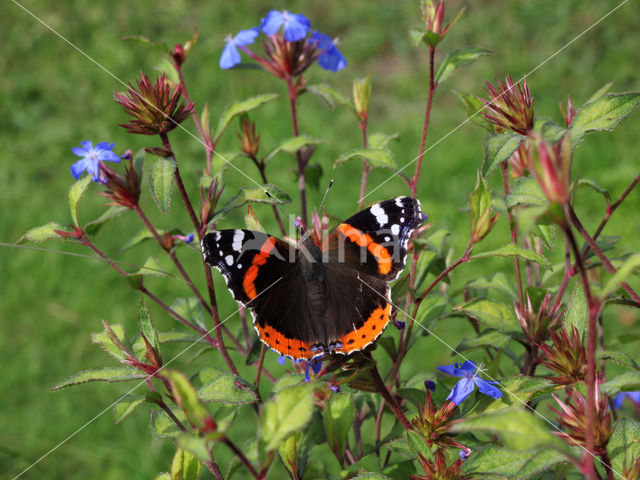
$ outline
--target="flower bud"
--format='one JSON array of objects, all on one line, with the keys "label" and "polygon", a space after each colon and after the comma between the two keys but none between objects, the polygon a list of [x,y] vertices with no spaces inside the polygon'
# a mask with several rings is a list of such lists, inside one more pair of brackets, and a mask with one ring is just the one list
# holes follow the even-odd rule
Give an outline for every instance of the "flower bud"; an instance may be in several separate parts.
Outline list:
[{"label": "flower bud", "polygon": [[554,307],[552,304],[552,295],[548,292],[538,304],[533,304],[528,291],[526,295],[525,305],[520,305],[517,301],[514,306],[517,318],[525,334],[529,340],[535,343],[539,343],[543,342],[548,338],[551,331],[557,327],[562,316],[563,311],[561,303]]},{"label": "flower bud", "polygon": [[552,346],[542,343],[537,344],[541,351],[542,355],[541,363],[559,375],[548,377],[551,382],[561,385],[567,385],[582,381],[586,378],[586,352],[580,335],[576,327],[572,326],[570,336],[565,328],[555,331],[549,333],[552,342]]},{"label": "flower bud", "polygon": [[571,142],[569,136],[565,135],[554,147],[546,141],[542,135],[537,132],[530,132],[529,137],[534,143],[537,149],[537,154],[529,164],[530,169],[534,174],[547,198],[552,203],[556,202],[562,204],[568,203],[570,198],[570,177],[572,158]]},{"label": "flower bud", "polygon": [[567,128],[571,125],[576,113],[573,107],[570,96],[568,95],[566,113],[561,103],[559,104],[559,108]]},{"label": "flower bud", "polygon": [[241,123],[242,131],[235,131],[240,141],[240,147],[242,152],[251,158],[256,158],[259,149],[260,135],[256,131],[255,123],[250,121],[247,115],[242,117]]},{"label": "flower bud", "polygon": [[495,125],[498,132],[505,131],[512,131],[524,135],[533,129],[534,117],[534,110],[533,108],[534,100],[531,96],[526,83],[526,78],[516,85],[508,75],[504,83],[497,82],[495,87],[487,81],[485,89],[489,97],[488,100],[481,99],[485,106],[481,113],[487,121]]},{"label": "flower bud", "polygon": [[105,191],[100,194],[111,200],[110,205],[123,206],[130,209],[135,208],[138,204],[139,198],[141,193],[140,188],[141,179],[139,177],[133,164],[133,158],[129,151],[124,157],[129,158],[129,165],[125,167],[125,173],[124,177],[117,173],[102,162],[100,164],[101,183],[106,187]]},{"label": "flower bud", "polygon": [[362,123],[366,124],[368,117],[371,92],[371,84],[370,75],[368,75],[363,79],[355,79],[353,85],[353,95],[356,111],[361,118]]}]

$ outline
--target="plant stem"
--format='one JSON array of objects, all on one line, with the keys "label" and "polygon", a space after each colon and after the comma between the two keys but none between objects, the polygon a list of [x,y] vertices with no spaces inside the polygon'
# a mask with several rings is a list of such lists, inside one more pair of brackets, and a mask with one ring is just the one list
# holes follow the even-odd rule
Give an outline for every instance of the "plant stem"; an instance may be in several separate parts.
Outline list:
[{"label": "plant stem", "polygon": [[[258,169],[262,180],[264,185],[269,184],[266,176],[266,167],[263,161],[259,161],[255,156],[250,157]],[[271,204],[274,214],[275,218],[278,224],[280,230],[283,236],[286,236],[286,231],[282,221],[279,215],[277,206],[275,204]]]},{"label": "plant stem", "polygon": [[263,477],[256,471],[256,470],[244,454],[229,438],[225,436],[223,442],[234,452],[241,462],[249,471],[255,479],[259,479]]},{"label": "plant stem", "polygon": [[[368,176],[371,168],[366,159],[363,159],[363,171],[361,181],[360,193],[359,197],[358,208],[361,211],[364,201]],[[367,125],[367,119],[365,119],[359,123],[362,134],[363,144],[363,148],[368,148]]]},{"label": "plant stem", "polygon": [[[301,150],[296,151],[298,170],[298,185],[300,193],[301,211],[301,218],[304,225],[308,227],[307,218],[306,191],[306,180],[305,178],[308,159],[304,159]],[[286,80],[293,126],[294,136],[299,136],[299,130],[296,105],[296,90],[293,85],[291,76],[287,76]]]},{"label": "plant stem", "polygon": [[[387,404],[403,426],[405,430],[412,430],[413,428],[411,424],[403,413],[401,408],[394,399],[381,378],[376,365],[374,365],[370,370],[374,382],[379,392]],[[370,353],[368,358],[371,358]]]},{"label": "plant stem", "polygon": [[[519,257],[513,256],[514,272],[516,279],[516,284],[518,293],[518,297],[520,305],[524,305],[524,296],[522,282],[520,262]],[[507,211],[511,236],[511,240],[514,245],[517,245],[518,232],[511,209],[507,207]],[[508,165],[506,161],[500,163],[502,175],[505,198],[510,193],[510,189],[508,181]]]},{"label": "plant stem", "polygon": [[[577,266],[580,273],[589,311],[589,320],[587,350],[587,376],[586,380],[587,394],[586,431],[586,448],[588,453],[592,456],[594,449],[594,427],[595,423],[596,362],[595,357],[596,351],[597,321],[596,321],[600,306],[598,301],[592,295],[589,282],[586,273],[581,254],[570,226],[566,223],[563,228],[573,250]],[[595,471],[593,462],[589,459],[587,463],[587,470],[586,474],[588,478],[595,478]],[[568,218],[570,212],[570,206],[567,205],[565,210]]]},{"label": "plant stem", "polygon": [[607,452],[606,453],[606,449],[604,453],[600,455],[607,476],[607,480],[614,480],[614,474],[613,470],[611,466],[611,462]]}]

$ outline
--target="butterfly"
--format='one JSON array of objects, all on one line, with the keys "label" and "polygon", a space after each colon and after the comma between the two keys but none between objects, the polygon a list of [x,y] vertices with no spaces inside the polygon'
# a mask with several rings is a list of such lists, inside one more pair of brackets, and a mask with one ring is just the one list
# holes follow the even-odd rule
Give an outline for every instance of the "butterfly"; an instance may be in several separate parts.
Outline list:
[{"label": "butterfly", "polygon": [[202,240],[201,247],[205,261],[221,273],[235,300],[250,310],[260,339],[269,347],[282,355],[295,359],[310,359],[332,353],[347,354],[364,349],[379,337],[389,322],[392,308],[389,282],[395,280],[404,268],[407,255],[407,246],[412,233],[426,218],[417,199],[409,197],[399,197],[374,204],[339,224],[324,240],[316,232],[306,231],[295,246],[263,232],[240,229],[219,230],[208,233]]}]

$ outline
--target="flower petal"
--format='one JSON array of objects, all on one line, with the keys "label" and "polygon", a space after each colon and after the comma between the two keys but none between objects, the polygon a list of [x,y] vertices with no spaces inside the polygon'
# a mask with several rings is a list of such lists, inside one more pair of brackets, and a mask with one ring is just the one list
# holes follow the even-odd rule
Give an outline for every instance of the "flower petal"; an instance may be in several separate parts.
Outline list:
[{"label": "flower petal", "polygon": [[473,381],[479,389],[481,393],[485,394],[495,399],[502,398],[503,394],[498,388],[492,385],[488,382],[478,377],[474,377]]},{"label": "flower petal", "polygon": [[331,71],[336,72],[346,67],[347,63],[346,58],[342,54],[336,47],[332,45],[328,50],[319,56],[318,61],[318,65],[323,69]]},{"label": "flower petal", "polygon": [[100,154],[98,158],[100,161],[109,161],[113,162],[120,163],[121,160],[120,157],[113,152],[109,150],[105,150],[100,153]]},{"label": "flower petal", "polygon": [[260,30],[258,26],[253,28],[244,30],[240,30],[236,36],[234,37],[232,41],[235,45],[240,46],[248,45],[253,43],[259,34]]},{"label": "flower petal", "polygon": [[447,398],[447,400],[451,400],[454,404],[458,405],[472,393],[475,387],[473,381],[467,378],[463,378],[458,381],[451,392]]},{"label": "flower petal", "polygon": [[473,361],[467,360],[466,360],[463,365],[458,367],[460,374],[471,374],[475,373],[476,369],[476,365]]},{"label": "flower petal", "polygon": [[73,176],[76,180],[79,179],[82,174],[86,169],[86,165],[87,161],[84,157],[73,164],[71,166],[71,172]]},{"label": "flower petal", "polygon": [[303,14],[294,14],[288,13],[285,18],[284,25],[284,39],[291,42],[300,40],[306,37],[311,25],[309,20]]},{"label": "flower petal", "polygon": [[436,368],[438,370],[449,375],[460,377],[461,375],[457,373],[458,368],[459,364],[455,363],[457,364],[451,365],[440,366]]},{"label": "flower petal", "polygon": [[93,150],[93,145],[91,141],[81,141],[82,145],[86,152]]},{"label": "flower petal", "polygon": [[222,54],[220,58],[219,65],[222,69],[229,69],[241,62],[241,57],[234,43],[230,42],[225,45]]},{"label": "flower petal", "polygon": [[284,16],[282,12],[273,10],[268,13],[266,17],[261,20],[261,28],[264,33],[271,36],[275,34],[284,23]]},{"label": "flower petal", "polygon": [[83,157],[84,157],[89,154],[88,153],[84,148],[80,147],[74,147],[73,146],[72,151],[76,156]]},{"label": "flower petal", "polygon": [[101,142],[97,144],[95,148],[97,150],[111,150],[114,148],[115,144],[113,143],[103,142]]}]

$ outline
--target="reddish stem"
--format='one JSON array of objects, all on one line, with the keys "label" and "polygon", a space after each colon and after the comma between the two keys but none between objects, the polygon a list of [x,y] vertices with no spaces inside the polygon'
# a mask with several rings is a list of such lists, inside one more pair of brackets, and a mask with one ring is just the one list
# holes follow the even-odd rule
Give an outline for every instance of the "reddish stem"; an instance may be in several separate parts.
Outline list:
[{"label": "reddish stem", "polygon": [[[524,296],[522,283],[520,261],[518,257],[513,256],[514,271],[518,293],[518,297],[520,305],[524,305]],[[511,236],[511,240],[514,245],[517,245],[518,234],[516,224],[511,209],[507,207],[507,211]],[[506,161],[500,163],[503,182],[503,186],[505,197],[510,193],[510,189],[508,181],[508,165]]]},{"label": "reddish stem", "polygon": [[[365,159],[363,159],[363,171],[362,175],[360,193],[358,205],[358,209],[361,210],[363,205],[365,195],[368,176],[371,168]],[[363,144],[363,148],[368,148],[367,125],[367,121],[366,117],[363,121],[359,122],[360,127],[362,134]]]},{"label": "reddish stem", "polygon": [[[298,184],[300,192],[301,210],[301,216],[303,224],[307,226],[306,185],[306,181],[305,177],[306,173],[307,160],[303,158],[301,150],[296,151],[298,170]],[[296,103],[296,90],[292,82],[292,77],[287,75],[286,80],[293,127],[294,136],[299,136],[299,130]]]},{"label": "reddish stem", "polygon": [[382,396],[387,404],[403,426],[405,430],[412,430],[413,427],[402,411],[401,407],[398,404],[393,398],[379,374],[377,367],[374,365],[370,370],[373,379],[378,391]]},{"label": "reddish stem", "polygon": [[256,470],[244,454],[229,438],[225,436],[223,442],[234,452],[241,462],[249,471],[255,479],[259,479],[263,477],[256,471]]}]

